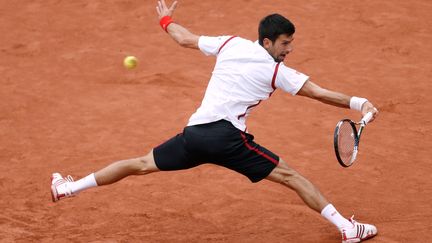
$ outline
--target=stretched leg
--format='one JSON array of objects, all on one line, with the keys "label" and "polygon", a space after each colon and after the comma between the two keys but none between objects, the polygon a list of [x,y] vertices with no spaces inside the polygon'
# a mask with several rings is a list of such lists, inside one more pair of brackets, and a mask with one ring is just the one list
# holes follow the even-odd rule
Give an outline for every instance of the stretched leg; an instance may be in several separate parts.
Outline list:
[{"label": "stretched leg", "polygon": [[330,203],[326,199],[320,192],[311,182],[301,175],[298,172],[291,168],[281,159],[278,166],[276,167],[266,179],[283,185],[288,187],[296,192],[306,204],[308,206],[312,209],[319,213]]},{"label": "stretched leg", "polygon": [[160,170],[156,166],[153,155],[153,151],[151,151],[146,156],[132,159],[115,162],[102,169],[83,178],[74,182],[70,176],[64,178],[58,173],[54,173],[52,176],[52,184],[51,188],[52,198],[54,202],[64,198],[70,197],[75,195],[82,191],[93,187],[112,184],[130,175],[143,175],[158,171]]},{"label": "stretched leg", "polygon": [[119,161],[115,162],[100,170],[94,173],[95,179],[98,186],[106,185],[114,183],[128,176],[133,175],[145,175],[153,172],[160,171],[156,166],[153,155],[153,151],[150,151],[146,156],[137,158]]},{"label": "stretched leg", "polygon": [[296,171],[288,166],[283,160],[280,160],[278,165],[266,179],[276,182],[288,187],[296,192],[308,206],[323,216],[337,227],[340,231],[342,235],[342,243],[349,243],[358,242],[369,239],[377,234],[377,230],[375,226],[368,224],[364,224],[357,222],[352,218],[348,220],[341,215],[339,213],[332,204],[331,205],[314,185]]}]

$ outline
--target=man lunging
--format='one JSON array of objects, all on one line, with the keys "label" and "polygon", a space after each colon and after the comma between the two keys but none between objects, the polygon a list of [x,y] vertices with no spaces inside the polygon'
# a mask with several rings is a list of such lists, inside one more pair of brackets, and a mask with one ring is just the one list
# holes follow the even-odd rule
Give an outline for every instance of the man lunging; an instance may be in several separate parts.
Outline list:
[{"label": "man lunging", "polygon": [[168,7],[164,0],[158,1],[157,11],[162,28],[181,46],[200,50],[206,55],[217,56],[216,64],[201,105],[191,117],[183,131],[152,150],[146,156],[116,162],[75,182],[70,176],[62,177],[58,172],[52,175],[51,193],[54,201],[73,196],[86,189],[114,183],[130,175],[143,175],[159,171],[167,171],[189,169],[207,162],[228,168],[248,177],[254,183],[264,179],[279,183],[295,191],[306,204],[336,226],[342,234],[342,242],[359,242],[377,235],[376,226],[356,222],[353,218],[349,219],[344,218],[310,181],[293,169],[277,155],[254,141],[254,136],[247,132],[246,119],[253,108],[271,96],[277,88],[293,95],[305,96],[331,105],[358,110],[364,115],[368,112],[372,112],[374,118],[378,115],[378,111],[371,102],[364,98],[354,97],[322,88],[310,80],[308,76],[284,65],[283,60],[292,50],[295,28],[289,20],[278,14],[267,15],[259,24],[259,40],[254,42],[235,36],[222,36],[212,37],[195,35],[184,27],[174,22],[171,17],[175,9],[177,2]]}]

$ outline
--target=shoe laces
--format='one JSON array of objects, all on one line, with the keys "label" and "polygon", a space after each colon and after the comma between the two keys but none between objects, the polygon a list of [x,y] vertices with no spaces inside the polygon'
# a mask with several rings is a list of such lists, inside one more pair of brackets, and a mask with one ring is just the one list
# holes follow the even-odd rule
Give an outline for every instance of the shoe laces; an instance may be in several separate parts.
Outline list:
[{"label": "shoe laces", "polygon": [[64,177],[64,181],[65,180],[68,182],[74,182],[74,180],[72,176],[71,175],[67,175],[69,176]]},{"label": "shoe laces", "polygon": [[354,216],[353,214],[349,220],[352,224],[358,223],[354,220]]}]

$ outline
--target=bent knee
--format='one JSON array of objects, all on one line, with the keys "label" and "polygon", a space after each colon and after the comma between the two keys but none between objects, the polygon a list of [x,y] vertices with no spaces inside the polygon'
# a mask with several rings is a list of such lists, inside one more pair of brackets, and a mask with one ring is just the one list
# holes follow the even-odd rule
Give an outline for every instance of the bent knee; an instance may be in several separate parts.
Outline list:
[{"label": "bent knee", "polygon": [[294,181],[298,179],[302,177],[301,176],[298,172],[293,169],[290,168],[288,169],[285,168],[281,170],[279,174],[280,179],[280,183],[287,185],[288,185],[293,181]]},{"label": "bent knee", "polygon": [[152,172],[159,171],[157,167],[156,166],[152,153],[152,152],[147,155],[136,159],[138,166],[137,174],[147,174]]},{"label": "bent knee", "polygon": [[282,173],[280,179],[281,177],[280,183],[286,186],[291,187],[295,184],[297,184],[303,178],[299,173],[294,170],[292,170]]},{"label": "bent knee", "polygon": [[281,161],[280,162],[280,163],[270,174],[267,179],[268,179],[275,182],[280,183],[287,186],[290,186],[297,181],[303,177],[295,170],[288,166],[285,162]]}]

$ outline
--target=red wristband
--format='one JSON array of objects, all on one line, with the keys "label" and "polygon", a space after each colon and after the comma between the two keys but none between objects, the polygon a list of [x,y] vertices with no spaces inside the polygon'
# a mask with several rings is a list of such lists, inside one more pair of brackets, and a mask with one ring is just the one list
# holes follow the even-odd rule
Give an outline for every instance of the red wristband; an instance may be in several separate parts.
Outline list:
[{"label": "red wristband", "polygon": [[169,16],[164,16],[164,17],[160,19],[160,24],[163,29],[167,32],[167,28],[172,22],[173,24],[173,19]]}]

